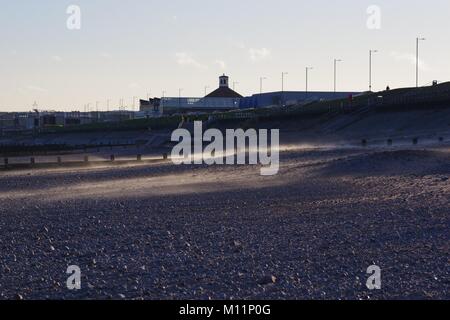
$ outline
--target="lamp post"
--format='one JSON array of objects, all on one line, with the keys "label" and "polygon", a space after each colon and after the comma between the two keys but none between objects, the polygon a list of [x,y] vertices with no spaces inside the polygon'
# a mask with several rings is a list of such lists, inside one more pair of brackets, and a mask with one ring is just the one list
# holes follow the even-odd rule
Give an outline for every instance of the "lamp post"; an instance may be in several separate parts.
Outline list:
[{"label": "lamp post", "polygon": [[166,91],[164,90],[163,89],[160,103],[160,113],[162,114],[163,112],[165,99],[165,95]]},{"label": "lamp post", "polygon": [[179,106],[181,109],[181,94],[183,90],[182,88],[179,88]]},{"label": "lamp post", "polygon": [[265,80],[268,78],[264,77],[260,77],[260,94],[262,94],[263,88],[263,80]]},{"label": "lamp post", "polygon": [[288,72],[282,72],[282,92],[284,92],[284,79],[285,75],[288,75]]},{"label": "lamp post", "polygon": [[377,53],[379,51],[377,50],[369,50],[369,91],[372,91],[372,57],[373,53]]},{"label": "lamp post", "polygon": [[344,60],[338,59],[334,59],[334,92],[336,92],[337,84],[337,64],[338,62],[342,62]]},{"label": "lamp post", "polygon": [[136,106],[136,102],[138,99],[137,95],[136,97],[135,95],[133,98],[133,111],[138,111]]},{"label": "lamp post", "polygon": [[420,41],[424,41],[427,39],[423,38],[418,38],[420,37],[416,38],[416,87],[420,86],[419,85],[419,43]]},{"label": "lamp post", "polygon": [[306,67],[306,92],[305,90],[306,94],[306,98],[308,95],[308,82],[309,70],[311,70],[314,68],[312,67]]},{"label": "lamp post", "polygon": [[281,106],[285,105],[284,104],[284,79],[285,75],[288,75],[288,72],[282,72],[282,87],[281,102]]},{"label": "lamp post", "polygon": [[97,120],[100,119],[99,108],[99,103],[101,102],[97,101],[96,102],[96,116]]}]

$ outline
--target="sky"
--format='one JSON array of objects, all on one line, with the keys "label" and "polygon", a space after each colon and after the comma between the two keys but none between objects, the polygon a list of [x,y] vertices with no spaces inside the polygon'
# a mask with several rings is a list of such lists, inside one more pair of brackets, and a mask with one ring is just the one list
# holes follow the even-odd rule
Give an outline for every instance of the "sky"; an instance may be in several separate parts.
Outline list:
[{"label": "sky", "polygon": [[[218,76],[224,73],[230,76],[231,86],[244,96],[260,92],[260,77],[266,78],[263,82],[263,92],[281,91],[281,74],[286,71],[285,90],[305,91],[305,67],[314,67],[309,72],[309,91],[332,91],[334,82],[333,62],[335,58],[344,60],[338,64],[337,91],[367,91],[369,83],[369,50],[379,50],[373,57],[373,90],[382,90],[388,85],[392,88],[415,85],[415,54],[417,37],[426,37],[420,44],[420,85],[430,84],[433,80],[450,81],[450,42],[447,37],[450,27],[450,0],[413,1],[409,0],[341,0],[337,1],[323,0],[308,1],[300,0],[189,0],[77,0],[0,0],[0,111],[29,111],[35,102],[39,109],[46,110],[82,111],[88,103],[91,110],[106,110],[108,100],[111,109],[118,107],[121,99],[130,109],[135,98],[161,97],[164,91],[166,97],[178,97],[180,90],[184,97],[200,97],[218,87]],[[80,8],[80,15],[68,10],[71,5]]]}]

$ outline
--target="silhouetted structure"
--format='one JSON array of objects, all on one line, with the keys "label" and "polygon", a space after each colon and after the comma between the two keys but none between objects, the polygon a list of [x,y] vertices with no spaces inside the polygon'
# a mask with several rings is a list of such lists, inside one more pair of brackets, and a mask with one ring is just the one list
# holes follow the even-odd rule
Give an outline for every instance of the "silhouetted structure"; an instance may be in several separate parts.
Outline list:
[{"label": "silhouetted structure", "polygon": [[207,95],[206,98],[243,98],[243,96],[233,90],[229,88],[229,77],[224,74],[220,77],[219,78],[219,88]]}]

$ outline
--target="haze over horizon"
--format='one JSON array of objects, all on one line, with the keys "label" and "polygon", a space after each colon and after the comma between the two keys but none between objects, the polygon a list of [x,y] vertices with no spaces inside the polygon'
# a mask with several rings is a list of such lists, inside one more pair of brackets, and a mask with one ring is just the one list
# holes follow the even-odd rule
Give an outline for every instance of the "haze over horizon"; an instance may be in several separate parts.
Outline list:
[{"label": "haze over horizon", "polygon": [[[36,100],[40,109],[81,110],[88,102],[93,110],[97,101],[101,110],[105,110],[108,98],[111,108],[118,107],[120,98],[130,107],[133,97],[142,98],[165,95],[177,97],[181,87],[183,96],[199,97],[204,95],[205,85],[210,92],[218,86],[218,76],[223,73],[230,75],[230,83],[237,82],[235,90],[245,96],[260,92],[260,77],[265,77],[263,91],[281,91],[281,72],[287,72],[285,90],[303,91],[305,87],[305,67],[310,65],[309,91],[333,91],[333,58],[343,59],[338,68],[338,91],[366,91],[368,87],[368,53],[370,49],[380,50],[373,56],[373,90],[378,91],[387,87],[410,87],[415,85],[415,39],[419,36],[428,39],[420,44],[420,85],[430,84],[433,80],[444,81],[450,80],[450,44],[448,40],[450,2],[443,0],[431,0],[427,4],[403,0],[394,1],[380,0],[374,1],[348,0],[333,2],[322,0],[311,2],[295,0],[270,1],[266,0],[192,1],[160,1],[134,0],[132,4],[117,0],[39,1],[0,1],[0,35],[3,40],[0,52],[0,112],[13,111],[29,111]],[[81,30],[67,29],[67,9],[72,4],[81,8]],[[380,8],[380,29],[369,28],[367,22],[371,15],[367,11],[372,4]]]}]

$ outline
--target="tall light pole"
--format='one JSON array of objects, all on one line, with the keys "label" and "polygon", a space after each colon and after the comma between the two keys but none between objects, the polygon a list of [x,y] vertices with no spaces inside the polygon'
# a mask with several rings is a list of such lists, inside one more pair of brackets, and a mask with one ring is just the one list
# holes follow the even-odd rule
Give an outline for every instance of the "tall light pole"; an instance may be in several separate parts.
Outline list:
[{"label": "tall light pole", "polygon": [[334,59],[334,92],[336,92],[337,84],[337,64],[338,62],[342,62],[344,60],[338,59]]},{"label": "tall light pole", "polygon": [[284,104],[284,81],[285,75],[288,75],[288,72],[282,72],[281,78],[282,82],[282,87],[281,102],[281,108]]},{"label": "tall light pole", "polygon": [[120,106],[119,110],[122,111],[124,110],[124,98],[121,98],[120,101]]},{"label": "tall light pole", "polygon": [[135,104],[137,97],[135,96],[133,96],[133,101],[132,105],[133,107],[133,111],[136,111],[136,104]]},{"label": "tall light pole", "polygon": [[265,80],[268,78],[264,77],[260,77],[260,94],[262,94],[263,90],[263,80]]},{"label": "tall light pole", "polygon": [[416,38],[416,87],[419,87],[419,43],[420,41],[424,41],[427,39],[423,38],[418,38],[420,37]]},{"label": "tall light pole", "polygon": [[284,92],[284,79],[285,75],[288,75],[288,72],[282,72],[282,92]]},{"label": "tall light pole", "polygon": [[308,94],[308,80],[309,70],[311,70],[314,68],[312,67],[306,67],[306,89],[305,93],[306,91],[306,97]]},{"label": "tall light pole", "polygon": [[372,57],[373,53],[377,53],[379,51],[377,50],[369,50],[369,91],[372,91]]},{"label": "tall light pole", "polygon": [[160,111],[161,115],[163,113],[164,105],[165,95],[166,91],[163,90],[162,93],[160,104]]}]

